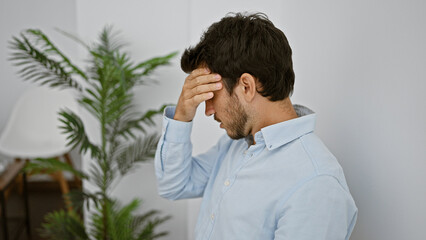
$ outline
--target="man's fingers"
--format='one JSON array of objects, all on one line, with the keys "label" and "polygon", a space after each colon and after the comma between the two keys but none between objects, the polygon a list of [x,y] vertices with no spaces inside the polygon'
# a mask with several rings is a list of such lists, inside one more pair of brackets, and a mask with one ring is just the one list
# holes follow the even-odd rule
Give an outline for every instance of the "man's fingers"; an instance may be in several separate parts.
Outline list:
[{"label": "man's fingers", "polygon": [[202,75],[190,80],[186,80],[188,81],[184,84],[186,85],[185,87],[189,89],[195,88],[196,87],[200,85],[212,83],[217,82],[221,80],[221,76],[218,74],[209,74],[207,75]]},{"label": "man's fingers", "polygon": [[186,92],[187,94],[186,98],[191,98],[197,95],[198,95],[209,92],[213,92],[221,89],[222,88],[222,84],[221,82],[218,82],[214,83],[207,84],[201,85],[199,85]]},{"label": "man's fingers", "polygon": [[198,106],[201,103],[212,98],[213,98],[214,95],[213,92],[209,92],[205,93],[202,94],[196,95],[192,98],[191,97],[192,103],[194,106]]},{"label": "man's fingers", "polygon": [[187,80],[189,80],[189,81],[196,78],[197,77],[203,75],[209,74],[210,72],[211,71],[207,68],[198,68],[194,70],[193,70],[189,76],[188,74]]}]

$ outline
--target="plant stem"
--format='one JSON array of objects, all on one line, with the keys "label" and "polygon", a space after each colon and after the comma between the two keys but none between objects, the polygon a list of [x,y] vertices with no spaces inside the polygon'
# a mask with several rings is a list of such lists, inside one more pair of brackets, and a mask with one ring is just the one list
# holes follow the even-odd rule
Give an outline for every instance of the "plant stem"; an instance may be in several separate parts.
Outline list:
[{"label": "plant stem", "polygon": [[102,96],[100,105],[101,107],[101,128],[102,150],[102,154],[100,159],[101,163],[100,163],[103,175],[103,179],[102,183],[101,190],[103,197],[102,211],[103,213],[103,240],[107,240],[107,224],[108,226],[107,219],[108,214],[107,203],[108,199],[107,198],[107,156],[106,149],[107,145],[106,136],[106,111],[105,113],[106,95],[107,95],[105,92],[107,88],[105,87],[105,83],[103,83],[102,86]]}]

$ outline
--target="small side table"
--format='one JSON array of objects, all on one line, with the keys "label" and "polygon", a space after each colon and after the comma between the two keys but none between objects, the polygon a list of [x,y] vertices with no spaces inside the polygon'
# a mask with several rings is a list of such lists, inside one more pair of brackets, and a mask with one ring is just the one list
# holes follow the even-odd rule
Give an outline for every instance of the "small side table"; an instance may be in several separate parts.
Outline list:
[{"label": "small side table", "polygon": [[[6,211],[6,206],[5,191],[13,185],[13,183],[18,177],[20,173],[23,177],[23,187],[24,209],[24,219],[23,225],[25,225],[28,239],[31,239],[31,235],[29,213],[28,195],[27,188],[27,182],[26,175],[23,171],[22,174],[21,171],[25,166],[26,162],[24,161],[16,161],[9,164],[9,165],[0,176],[0,200],[1,218],[3,234],[3,240],[9,240],[9,236],[8,221]],[[17,234],[21,234],[21,231],[18,231]],[[13,238],[20,237],[17,236]]]}]

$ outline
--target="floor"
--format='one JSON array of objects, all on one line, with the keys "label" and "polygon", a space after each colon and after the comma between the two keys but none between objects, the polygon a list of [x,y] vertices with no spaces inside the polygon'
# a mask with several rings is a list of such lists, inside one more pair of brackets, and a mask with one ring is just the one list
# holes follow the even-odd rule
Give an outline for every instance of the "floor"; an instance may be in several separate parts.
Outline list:
[{"label": "floor", "polygon": [[[39,236],[39,230],[43,221],[44,215],[55,210],[61,209],[64,206],[61,193],[59,188],[55,182],[29,182],[28,186],[28,190],[30,214],[30,220],[32,239],[35,240],[44,239]],[[23,216],[23,200],[22,196],[16,190],[12,192],[7,201],[7,213],[8,217]],[[27,239],[25,230],[21,228],[17,230],[20,232],[20,240],[25,240]],[[10,223],[9,229],[9,234],[14,234],[13,229],[14,227],[16,230],[16,224]],[[10,239],[14,239],[11,236]]]}]

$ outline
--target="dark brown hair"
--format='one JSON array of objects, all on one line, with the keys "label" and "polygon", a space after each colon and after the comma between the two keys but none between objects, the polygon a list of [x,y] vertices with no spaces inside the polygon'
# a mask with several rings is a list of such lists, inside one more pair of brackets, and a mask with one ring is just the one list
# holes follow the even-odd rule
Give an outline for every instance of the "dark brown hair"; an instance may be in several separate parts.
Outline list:
[{"label": "dark brown hair", "polygon": [[212,72],[217,73],[221,75],[225,84],[227,91],[231,94],[240,77],[244,73],[248,73],[254,76],[260,83],[262,88],[257,90],[262,96],[267,97],[271,101],[278,101],[290,96],[293,90],[294,82],[294,75],[292,59],[292,51],[286,37],[282,31],[275,27],[265,14],[260,13],[252,14],[234,13],[227,15],[218,22],[212,24],[202,36],[199,43],[195,47],[191,47],[185,50],[181,59],[181,67],[184,72],[189,73],[198,67],[206,64]]}]

